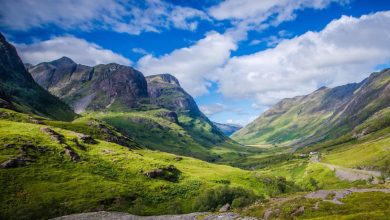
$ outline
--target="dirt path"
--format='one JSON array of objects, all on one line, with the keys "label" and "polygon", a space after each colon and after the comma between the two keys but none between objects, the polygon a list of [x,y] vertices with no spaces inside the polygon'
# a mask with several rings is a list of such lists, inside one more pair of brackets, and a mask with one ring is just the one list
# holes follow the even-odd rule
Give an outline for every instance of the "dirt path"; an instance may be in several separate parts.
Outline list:
[{"label": "dirt path", "polygon": [[338,204],[344,204],[339,200],[341,199],[352,193],[356,193],[373,192],[379,192],[390,193],[390,189],[369,189],[371,188],[365,189],[360,189],[350,188],[352,189],[336,190],[319,190],[315,192],[310,193],[305,196],[305,198],[316,198],[324,200],[322,201],[327,201],[332,202]]},{"label": "dirt path", "polygon": [[320,162],[318,158],[318,155],[313,155],[310,160],[315,163],[318,163],[325,166],[334,171],[335,171],[335,174],[339,179],[344,180],[352,181],[363,180],[368,180],[373,177],[374,177],[373,183],[375,184],[378,183],[378,178],[381,174],[381,172],[377,171],[373,171],[363,170],[348,168],[336,165]]}]

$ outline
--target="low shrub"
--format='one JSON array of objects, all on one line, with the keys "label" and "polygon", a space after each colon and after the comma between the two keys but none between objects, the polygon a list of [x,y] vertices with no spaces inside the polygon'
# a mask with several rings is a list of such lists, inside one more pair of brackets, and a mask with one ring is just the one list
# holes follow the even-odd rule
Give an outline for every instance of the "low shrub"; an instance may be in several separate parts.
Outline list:
[{"label": "low shrub", "polygon": [[255,195],[253,191],[245,189],[241,187],[235,187],[221,186],[206,190],[197,197],[194,203],[194,207],[193,207],[195,211],[216,211],[224,205],[228,203],[234,208],[240,208],[248,205],[252,203],[257,199],[259,199],[259,197]]}]

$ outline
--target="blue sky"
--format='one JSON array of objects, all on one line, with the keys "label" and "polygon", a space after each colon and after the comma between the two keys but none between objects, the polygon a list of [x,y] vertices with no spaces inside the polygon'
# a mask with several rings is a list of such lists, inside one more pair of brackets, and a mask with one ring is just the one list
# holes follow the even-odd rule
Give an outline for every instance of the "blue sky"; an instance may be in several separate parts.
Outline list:
[{"label": "blue sky", "polygon": [[23,61],[35,64],[56,59],[62,56],[67,56],[79,63],[89,65],[114,62],[135,67],[147,75],[169,72],[177,77],[185,89],[193,96],[204,113],[216,122],[245,124],[257,117],[262,112],[283,98],[307,94],[323,86],[335,86],[347,83],[360,81],[372,72],[390,66],[390,4],[388,0],[206,0],[147,0],[143,1],[129,0],[59,0],[55,1],[45,0],[30,1],[26,0],[0,0],[0,31],[15,44]]}]

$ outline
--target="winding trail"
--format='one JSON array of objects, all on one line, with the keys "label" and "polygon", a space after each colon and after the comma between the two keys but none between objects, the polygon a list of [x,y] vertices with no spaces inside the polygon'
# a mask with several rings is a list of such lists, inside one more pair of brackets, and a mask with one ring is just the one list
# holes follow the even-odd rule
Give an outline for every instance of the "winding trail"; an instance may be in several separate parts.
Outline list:
[{"label": "winding trail", "polygon": [[381,172],[377,171],[362,170],[349,168],[344,167],[336,165],[320,162],[318,158],[318,155],[314,155],[310,158],[311,162],[312,162],[320,164],[327,167],[332,170],[335,171],[335,174],[339,179],[344,180],[353,181],[362,180],[366,180],[366,181],[373,177],[375,179],[371,182],[375,184],[378,183],[378,178],[381,174]]}]

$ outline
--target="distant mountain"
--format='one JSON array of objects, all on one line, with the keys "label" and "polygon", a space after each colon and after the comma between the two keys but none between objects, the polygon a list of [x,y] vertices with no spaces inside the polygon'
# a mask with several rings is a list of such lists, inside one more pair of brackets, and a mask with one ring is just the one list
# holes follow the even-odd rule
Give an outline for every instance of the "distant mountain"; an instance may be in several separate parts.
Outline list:
[{"label": "distant mountain", "polygon": [[35,114],[61,120],[72,120],[75,116],[74,112],[65,104],[56,97],[52,95],[38,85],[26,70],[15,49],[12,45],[7,42],[3,35],[0,34],[0,107],[13,109],[22,112]]},{"label": "distant mountain", "polygon": [[261,144],[265,143],[290,145],[295,147],[306,146],[321,141],[339,137],[352,131],[356,128],[371,116],[384,109],[390,107],[390,69],[386,69],[380,72],[373,73],[367,78],[361,82],[332,88],[323,87],[308,95],[285,99],[282,100],[267,111],[254,121],[233,135],[233,139],[246,144]]},{"label": "distant mountain", "polygon": [[225,124],[216,122],[213,122],[225,135],[229,136],[233,134],[235,132],[241,129],[242,127],[241,125],[231,124]]},{"label": "distant mountain", "polygon": [[173,76],[169,74],[163,74],[144,77],[142,73],[130,67],[114,64],[98,65],[93,67],[77,64],[69,58],[63,57],[57,60],[46,62],[33,66],[29,66],[28,70],[36,81],[43,87],[70,105],[78,113],[82,113],[104,121],[114,127],[127,136],[150,148],[178,154],[191,156],[211,161],[219,160],[220,156],[211,151],[212,147],[224,147],[246,151],[222,133],[199,109],[195,101],[180,85],[179,81]]}]

